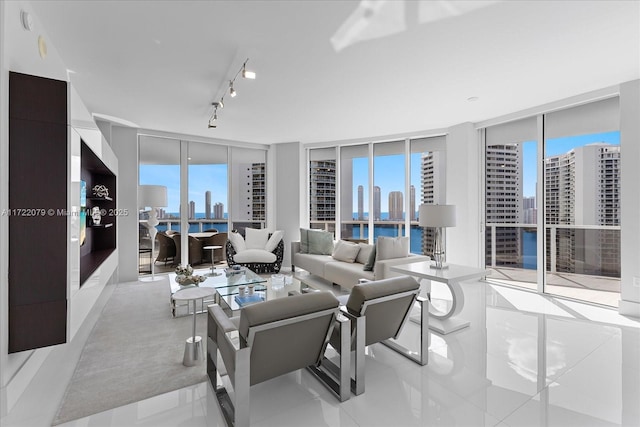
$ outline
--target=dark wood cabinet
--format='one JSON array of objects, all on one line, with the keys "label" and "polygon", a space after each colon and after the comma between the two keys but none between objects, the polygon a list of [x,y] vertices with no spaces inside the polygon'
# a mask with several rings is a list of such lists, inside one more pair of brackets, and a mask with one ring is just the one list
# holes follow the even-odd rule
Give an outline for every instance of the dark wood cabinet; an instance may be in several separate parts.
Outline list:
[{"label": "dark wood cabinet", "polygon": [[66,82],[11,72],[9,80],[9,288],[9,353],[64,343],[67,339],[67,267],[68,263],[67,246],[67,232],[68,142],[67,110],[68,88]]}]

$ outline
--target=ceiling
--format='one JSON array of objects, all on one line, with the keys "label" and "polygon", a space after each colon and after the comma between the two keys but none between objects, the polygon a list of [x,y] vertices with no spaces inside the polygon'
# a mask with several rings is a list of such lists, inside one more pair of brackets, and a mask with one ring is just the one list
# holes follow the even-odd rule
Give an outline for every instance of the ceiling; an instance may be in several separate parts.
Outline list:
[{"label": "ceiling", "polygon": [[[71,73],[72,83],[91,112],[122,119],[147,129],[265,144],[298,141],[305,143],[352,139],[411,133],[485,120],[601,88],[640,78],[640,3],[636,1],[496,1],[490,2],[374,1],[69,1],[31,1],[33,9]],[[207,129],[213,101],[219,100],[247,57],[249,68],[257,72],[257,80],[236,79],[237,98],[226,96],[216,129]],[[338,46],[336,36],[345,36],[346,46]]]}]

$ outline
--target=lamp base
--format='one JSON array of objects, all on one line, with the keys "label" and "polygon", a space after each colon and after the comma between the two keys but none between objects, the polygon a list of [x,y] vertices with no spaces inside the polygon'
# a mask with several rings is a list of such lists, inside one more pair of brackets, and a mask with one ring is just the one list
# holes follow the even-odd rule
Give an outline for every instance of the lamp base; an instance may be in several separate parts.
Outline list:
[{"label": "lamp base", "polygon": [[450,267],[446,264],[443,264],[439,266],[435,263],[431,263],[430,266],[430,268],[437,269],[446,269]]}]

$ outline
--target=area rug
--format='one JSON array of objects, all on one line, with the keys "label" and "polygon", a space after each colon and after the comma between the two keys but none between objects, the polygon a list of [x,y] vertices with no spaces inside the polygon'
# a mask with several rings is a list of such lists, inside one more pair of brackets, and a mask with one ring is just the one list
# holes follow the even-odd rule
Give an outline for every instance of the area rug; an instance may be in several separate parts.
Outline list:
[{"label": "area rug", "polygon": [[[170,308],[169,279],[154,282],[134,282],[118,284],[103,310],[86,343],[53,423],[55,425],[124,405],[187,386],[206,381],[206,363],[186,368],[182,363],[186,338],[192,335],[193,316],[172,317]],[[206,316],[199,313],[197,320],[197,334],[206,337]],[[206,352],[206,338],[203,343]]]}]

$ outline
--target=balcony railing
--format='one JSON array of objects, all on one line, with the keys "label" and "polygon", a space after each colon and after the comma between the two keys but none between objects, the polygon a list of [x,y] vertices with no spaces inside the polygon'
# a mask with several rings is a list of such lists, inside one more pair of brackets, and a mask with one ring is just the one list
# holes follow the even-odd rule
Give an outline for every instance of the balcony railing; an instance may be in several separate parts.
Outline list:
[{"label": "balcony railing", "polygon": [[[620,226],[586,225],[572,225],[550,224],[545,226],[547,241],[546,247],[547,261],[546,270],[551,273],[572,273],[611,277],[620,277]],[[535,269],[537,265],[537,228],[535,224],[512,223],[486,223],[487,246],[487,260],[486,265],[494,268],[503,266],[530,269]],[[533,234],[525,241],[524,232]]]}]

